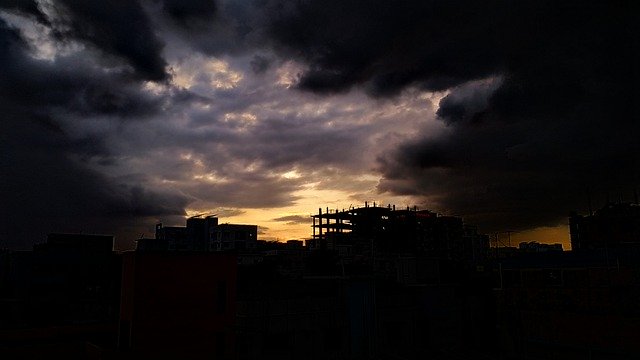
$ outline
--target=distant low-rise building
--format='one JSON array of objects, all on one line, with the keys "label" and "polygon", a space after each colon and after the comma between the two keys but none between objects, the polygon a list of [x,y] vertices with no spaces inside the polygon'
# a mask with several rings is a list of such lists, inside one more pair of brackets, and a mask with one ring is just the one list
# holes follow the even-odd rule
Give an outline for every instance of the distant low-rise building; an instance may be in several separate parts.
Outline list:
[{"label": "distant low-rise building", "polygon": [[587,216],[579,215],[575,212],[570,215],[570,231],[572,251],[624,247],[635,247],[640,246],[640,205],[636,203],[618,203],[608,205]]},{"label": "distant low-rise building", "polygon": [[519,244],[519,250],[522,252],[531,252],[536,253],[543,252],[558,251],[563,252],[562,244],[544,244],[533,241],[531,242],[523,242]]},{"label": "distant low-rise building", "polygon": [[185,227],[175,226],[165,226],[160,223],[156,225],[156,239],[138,239],[136,250],[144,252],[171,251],[194,251],[198,252],[227,251],[249,251],[256,248],[257,240],[257,225],[219,224],[219,219],[214,216],[195,216],[187,219]]}]

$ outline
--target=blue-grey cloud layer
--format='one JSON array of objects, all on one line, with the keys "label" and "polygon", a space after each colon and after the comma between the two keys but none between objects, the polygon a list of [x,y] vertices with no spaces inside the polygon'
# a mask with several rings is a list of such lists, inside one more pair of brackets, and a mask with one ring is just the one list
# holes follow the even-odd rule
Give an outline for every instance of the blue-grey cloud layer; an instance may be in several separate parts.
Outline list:
[{"label": "blue-grey cloud layer", "polygon": [[[1,0],[0,10],[28,19],[44,29],[61,54],[49,60],[33,56],[34,49],[24,33],[0,19],[1,168],[5,178],[0,186],[3,246],[20,247],[45,231],[135,229],[136,223],[183,215],[188,204],[206,199],[225,207],[271,207],[291,204],[305,179],[284,179],[274,174],[296,168],[310,172],[321,166],[362,171],[373,164],[357,164],[358,159],[378,155],[376,171],[383,177],[377,189],[382,192],[423,197],[429,206],[464,215],[488,229],[533,227],[560,223],[571,208],[585,208],[587,187],[596,199],[632,192],[638,185],[638,62],[638,26],[629,2],[541,1],[285,1],[62,1],[46,2]],[[352,123],[331,127],[331,117],[346,118],[339,109],[308,117],[294,113],[295,101],[317,101],[303,93],[317,94],[337,104],[361,90],[383,102],[415,89],[447,92],[436,114],[446,127],[442,137],[420,132],[389,153],[379,154],[370,142],[373,127]],[[170,61],[197,56],[233,57],[252,79],[255,90],[218,89],[215,94],[170,85],[176,74]],[[291,59],[303,65],[288,99],[261,88],[260,81],[273,81],[274,69]],[[225,119],[226,115],[252,110],[252,101],[263,107],[257,123]],[[185,184],[199,175],[194,166],[227,178],[219,182]],[[280,112],[266,108],[270,98],[290,110]],[[211,82],[204,71],[194,82]],[[176,128],[173,122],[183,118],[185,126]],[[65,45],[77,49],[62,55]],[[154,92],[149,86],[165,89]]]}]

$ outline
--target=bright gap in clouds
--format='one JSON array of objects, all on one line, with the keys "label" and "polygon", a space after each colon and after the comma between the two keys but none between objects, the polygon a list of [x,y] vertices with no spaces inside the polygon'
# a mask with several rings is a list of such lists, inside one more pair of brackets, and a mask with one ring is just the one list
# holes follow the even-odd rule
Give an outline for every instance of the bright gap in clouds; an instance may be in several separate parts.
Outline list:
[{"label": "bright gap in clouds", "polygon": [[[420,203],[421,199],[380,193],[377,189],[381,176],[376,169],[376,160],[383,154],[394,150],[399,144],[415,138],[435,138],[448,131],[443,123],[435,120],[435,111],[448,92],[428,92],[410,88],[394,99],[373,99],[357,89],[341,94],[319,96],[294,89],[306,66],[293,60],[279,60],[270,54],[271,66],[257,74],[253,69],[253,62],[259,54],[246,54],[239,56],[210,56],[194,51],[176,38],[170,38],[164,50],[171,76],[169,82],[143,82],[137,90],[151,102],[160,104],[160,112],[124,121],[118,116],[65,114],[62,108],[57,115],[59,123],[70,137],[79,141],[93,137],[102,138],[110,152],[107,158],[91,157],[83,159],[92,169],[115,178],[118,182],[135,186],[141,183],[155,192],[178,194],[189,200],[185,215],[218,211],[222,221],[259,224],[262,238],[283,240],[310,236],[309,224],[275,220],[289,216],[310,216],[318,207],[343,208],[362,205],[366,201],[405,207]],[[49,30],[27,18],[3,12],[3,19],[21,30],[33,47],[35,59],[54,61],[77,55],[87,50],[73,42],[62,44],[51,38]],[[180,217],[155,218],[146,225],[149,232],[154,221],[168,221],[182,226]],[[86,57],[89,66],[99,66],[92,57]]]},{"label": "bright gap in clouds", "polygon": [[[213,58],[201,55],[186,57],[177,56],[169,62],[174,75],[166,91],[173,87],[185,89],[198,97],[194,100],[175,105],[167,112],[149,120],[144,129],[136,128],[135,133],[147,133],[137,154],[122,163],[136,162],[139,169],[161,180],[157,184],[171,183],[172,189],[193,199],[186,210],[187,215],[209,212],[216,213],[216,209],[234,209],[235,213],[225,216],[223,211],[219,216],[223,222],[259,224],[261,228],[260,238],[283,240],[308,237],[312,232],[309,224],[275,220],[289,216],[309,216],[320,207],[345,208],[352,204],[358,206],[369,200],[409,207],[416,203],[414,199],[379,194],[376,189],[380,176],[375,169],[376,158],[383,152],[392,150],[399,142],[420,134],[435,136],[445,130],[443,124],[434,120],[434,110],[444,94],[422,92],[414,89],[393,100],[375,100],[357,90],[334,96],[319,96],[290,89],[303,66],[291,61],[279,62],[260,75],[250,71],[252,56]],[[114,138],[114,148],[127,146],[133,139]],[[183,53],[174,47],[169,53]],[[156,147],[176,149],[159,151]]]}]

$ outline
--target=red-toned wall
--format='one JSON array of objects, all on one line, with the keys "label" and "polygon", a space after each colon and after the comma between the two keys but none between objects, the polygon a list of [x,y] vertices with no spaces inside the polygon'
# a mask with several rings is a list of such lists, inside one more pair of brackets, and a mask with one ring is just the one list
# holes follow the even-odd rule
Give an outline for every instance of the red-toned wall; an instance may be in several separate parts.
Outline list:
[{"label": "red-toned wall", "polygon": [[[234,356],[235,337],[234,326],[236,307],[236,284],[237,262],[236,257],[232,255],[205,253],[163,253],[159,254],[127,253],[123,262],[123,279],[120,336],[121,346],[129,344],[133,352],[151,355],[160,354],[167,356],[174,354],[183,358],[230,358]],[[127,332],[131,332],[127,340]]]}]

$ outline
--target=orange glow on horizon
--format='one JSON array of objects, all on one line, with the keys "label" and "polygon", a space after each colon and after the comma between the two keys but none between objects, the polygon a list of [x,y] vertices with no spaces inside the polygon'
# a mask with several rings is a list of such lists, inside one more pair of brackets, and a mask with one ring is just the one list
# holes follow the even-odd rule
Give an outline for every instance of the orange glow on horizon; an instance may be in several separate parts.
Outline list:
[{"label": "orange glow on horizon", "polygon": [[534,241],[546,244],[553,244],[558,243],[562,244],[563,250],[567,251],[571,249],[570,237],[568,224],[563,224],[552,227],[541,227],[529,230],[527,230],[511,234],[511,245],[516,247],[522,242],[529,242]]}]

